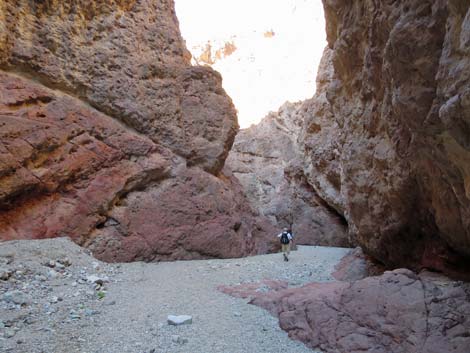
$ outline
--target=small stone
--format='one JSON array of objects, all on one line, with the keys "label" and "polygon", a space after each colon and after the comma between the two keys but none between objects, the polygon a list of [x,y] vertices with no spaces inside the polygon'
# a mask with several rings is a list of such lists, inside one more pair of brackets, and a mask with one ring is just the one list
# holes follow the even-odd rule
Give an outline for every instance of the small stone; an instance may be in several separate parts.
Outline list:
[{"label": "small stone", "polygon": [[90,309],[85,309],[85,316],[91,316],[99,314],[99,311]]},{"label": "small stone", "polygon": [[5,329],[4,333],[4,337],[7,338],[11,338],[15,336],[17,331],[11,328],[6,328],[8,329]]},{"label": "small stone", "polygon": [[56,266],[56,262],[52,260],[48,261],[45,265],[48,267],[53,268]]},{"label": "small stone", "polygon": [[56,268],[60,269],[64,269],[66,267],[64,265],[58,262],[56,264]]},{"label": "small stone", "polygon": [[47,277],[51,279],[53,279],[57,278],[59,274],[58,273],[58,272],[52,269],[47,272]]},{"label": "small stone", "polygon": [[235,312],[232,314],[236,317],[240,317],[243,315],[239,312]]},{"label": "small stone", "polygon": [[43,282],[47,280],[47,278],[43,275],[36,275],[35,278],[37,280]]},{"label": "small stone", "polygon": [[73,281],[75,282],[72,282],[71,286],[74,287],[78,286],[77,285],[77,282]]},{"label": "small stone", "polygon": [[53,296],[50,300],[50,303],[57,303],[59,300],[57,296]]},{"label": "small stone", "polygon": [[70,265],[72,264],[70,259],[66,257],[65,258],[59,259],[57,262],[61,264],[66,267],[72,266]]},{"label": "small stone", "polygon": [[20,291],[16,290],[12,291],[11,291],[4,293],[3,298],[4,301],[8,303],[9,302],[13,302],[14,304],[23,305],[27,304],[30,302],[30,298],[24,293]]},{"label": "small stone", "polygon": [[8,280],[11,276],[12,275],[12,271],[8,269],[0,269],[0,280],[4,280],[4,281]]},{"label": "small stone", "polygon": [[93,283],[97,284],[102,285],[106,282],[109,282],[109,278],[105,276],[101,277],[100,277],[96,275],[90,275],[86,277],[86,281],[89,283]]},{"label": "small stone", "polygon": [[111,306],[116,304],[116,301],[115,300],[111,300],[113,301],[105,302],[105,305]]},{"label": "small stone", "polygon": [[167,320],[168,324],[177,326],[187,324],[192,324],[192,316],[186,315],[168,315]]},{"label": "small stone", "polygon": [[175,343],[180,344],[184,344],[188,342],[188,339],[184,338],[180,337],[182,336],[177,335],[173,335],[172,337],[172,341]]}]

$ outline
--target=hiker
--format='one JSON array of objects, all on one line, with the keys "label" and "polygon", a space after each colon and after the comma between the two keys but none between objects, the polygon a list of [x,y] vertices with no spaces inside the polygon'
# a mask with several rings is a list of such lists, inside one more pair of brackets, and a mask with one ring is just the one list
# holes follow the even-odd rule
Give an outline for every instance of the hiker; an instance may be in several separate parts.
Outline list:
[{"label": "hiker", "polygon": [[293,238],[292,236],[292,232],[290,231],[286,228],[282,229],[284,230],[276,237],[280,238],[281,245],[281,249],[283,253],[284,259],[284,261],[289,261],[288,256],[290,253],[290,243]]}]

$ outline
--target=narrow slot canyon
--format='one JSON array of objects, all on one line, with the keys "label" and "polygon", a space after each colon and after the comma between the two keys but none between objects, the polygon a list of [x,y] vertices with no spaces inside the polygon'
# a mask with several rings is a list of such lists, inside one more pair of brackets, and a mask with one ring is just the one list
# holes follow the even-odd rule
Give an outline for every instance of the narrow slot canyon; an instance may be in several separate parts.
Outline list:
[{"label": "narrow slot canyon", "polygon": [[[101,1],[5,0],[0,3],[0,307],[0,352],[191,352],[454,353],[468,353],[470,345],[470,1],[462,0],[378,2],[353,0],[228,2],[176,0],[105,0]],[[279,241],[283,229],[290,229],[294,239],[286,246]]]}]

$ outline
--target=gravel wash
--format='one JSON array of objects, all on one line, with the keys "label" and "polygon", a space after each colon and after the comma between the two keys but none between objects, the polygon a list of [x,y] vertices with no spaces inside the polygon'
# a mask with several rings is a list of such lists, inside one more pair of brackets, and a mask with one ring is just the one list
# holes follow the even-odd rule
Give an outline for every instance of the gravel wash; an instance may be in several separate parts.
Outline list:
[{"label": "gravel wash", "polygon": [[[335,265],[351,250],[342,248],[303,246],[291,253],[290,262],[284,262],[280,253],[235,259],[182,261],[177,262],[108,264],[97,261],[84,250],[65,238],[59,239],[5,242],[0,244],[0,338],[0,352],[25,352],[139,353],[281,353],[314,352],[300,342],[292,340],[278,327],[278,320],[263,309],[247,304],[247,300],[232,297],[217,290],[217,286],[256,282],[267,279],[288,281],[289,286],[300,286],[311,281],[332,281],[331,273]],[[167,324],[168,315],[192,315],[192,324],[176,326]]]}]

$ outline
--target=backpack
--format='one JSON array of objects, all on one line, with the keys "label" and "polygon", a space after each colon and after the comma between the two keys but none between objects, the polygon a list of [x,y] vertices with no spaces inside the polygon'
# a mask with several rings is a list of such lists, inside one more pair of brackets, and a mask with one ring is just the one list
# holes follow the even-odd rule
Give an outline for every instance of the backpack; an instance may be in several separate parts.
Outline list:
[{"label": "backpack", "polygon": [[289,244],[290,240],[289,239],[288,234],[287,232],[283,232],[280,238],[281,245],[282,244]]}]

